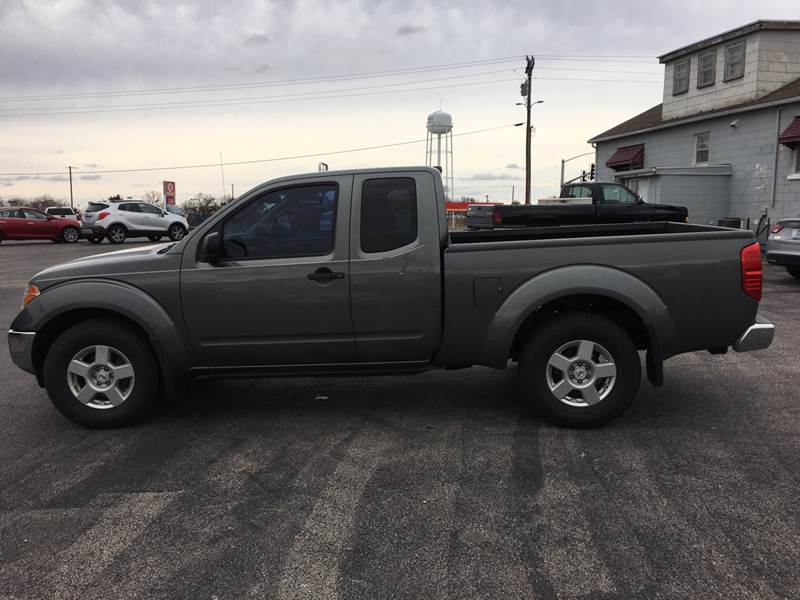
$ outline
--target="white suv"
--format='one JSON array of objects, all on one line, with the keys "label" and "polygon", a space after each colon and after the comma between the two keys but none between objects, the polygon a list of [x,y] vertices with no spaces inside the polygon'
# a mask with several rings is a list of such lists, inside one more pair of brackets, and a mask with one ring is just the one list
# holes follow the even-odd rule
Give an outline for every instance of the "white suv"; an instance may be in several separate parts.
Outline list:
[{"label": "white suv", "polygon": [[83,236],[95,243],[100,243],[104,237],[112,244],[122,243],[127,237],[141,237],[146,236],[152,241],[159,241],[165,234],[171,241],[180,241],[188,230],[188,222],[180,215],[164,211],[155,205],[140,201],[123,201],[114,203],[91,203],[84,213],[81,232]]}]

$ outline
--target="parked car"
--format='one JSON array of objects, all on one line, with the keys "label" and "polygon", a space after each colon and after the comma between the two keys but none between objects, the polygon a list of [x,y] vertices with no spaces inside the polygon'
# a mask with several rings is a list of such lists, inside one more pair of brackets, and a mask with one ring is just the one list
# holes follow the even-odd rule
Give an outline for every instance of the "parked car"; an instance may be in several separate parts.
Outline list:
[{"label": "parked car", "polygon": [[24,207],[9,207],[0,209],[0,241],[7,240],[24,240],[49,239],[55,242],[75,243],[80,239],[80,224],[74,218],[57,218],[36,209]]},{"label": "parked car", "polygon": [[769,263],[785,267],[788,273],[796,278],[800,278],[800,217],[781,219],[772,226],[767,241],[766,259]]},{"label": "parked car", "polygon": [[621,184],[609,182],[579,182],[563,185],[559,198],[543,199],[532,205],[473,204],[468,207],[465,225],[468,229],[489,229],[503,227],[529,227],[580,224],[665,221],[688,223],[688,211],[685,207],[646,203],[635,193]]},{"label": "parked car", "polygon": [[558,424],[582,427],[604,424],[618,415],[636,398],[641,378],[639,350],[646,352],[647,375],[654,385],[661,385],[663,361],[678,354],[706,349],[716,353],[756,350],[770,346],[773,324],[757,317],[762,281],[760,250],[751,231],[667,222],[588,225],[448,233],[442,183],[438,169],[419,167],[314,173],[273,180],[254,189],[220,210],[176,244],[104,254],[48,268],[31,279],[22,309],[10,325],[9,344],[13,361],[43,384],[56,408],[73,421],[91,427],[123,426],[144,417],[161,395],[174,396],[184,381],[193,378],[417,373],[432,368],[458,369],[480,364],[504,370],[510,360],[517,361],[525,392],[545,416]]},{"label": "parked car", "polygon": [[58,206],[56,207],[47,207],[44,212],[57,218],[68,218],[73,220],[80,221],[79,213],[70,207],[64,207]]},{"label": "parked car", "polygon": [[104,237],[112,244],[122,243],[127,237],[147,237],[153,241],[158,241],[166,235],[171,241],[180,241],[188,230],[188,223],[183,216],[165,211],[152,204],[138,201],[124,201],[116,203],[90,203],[85,212],[81,232],[86,238],[95,243],[100,243]]}]

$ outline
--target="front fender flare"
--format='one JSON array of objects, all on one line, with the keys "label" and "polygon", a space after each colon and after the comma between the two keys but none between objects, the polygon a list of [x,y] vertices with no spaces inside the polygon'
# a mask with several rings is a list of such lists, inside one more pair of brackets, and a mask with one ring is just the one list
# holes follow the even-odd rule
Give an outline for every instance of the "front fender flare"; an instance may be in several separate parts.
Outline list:
[{"label": "front fender flare", "polygon": [[157,301],[140,289],[122,282],[97,279],[84,279],[65,282],[46,289],[40,295],[18,314],[11,325],[14,330],[40,332],[65,314],[79,310],[99,310],[118,314],[134,322],[144,330],[155,350],[156,358],[160,365],[167,395],[173,395],[189,370],[188,350],[181,335],[179,327]]},{"label": "front fender flare", "polygon": [[579,295],[594,295],[610,298],[623,304],[635,312],[644,324],[655,356],[669,357],[676,343],[676,334],[671,314],[657,293],[643,281],[620,269],[598,265],[573,265],[549,270],[526,281],[512,292],[500,306],[488,328],[485,338],[483,364],[501,367],[507,362],[515,336],[528,317],[540,307],[554,300]]}]

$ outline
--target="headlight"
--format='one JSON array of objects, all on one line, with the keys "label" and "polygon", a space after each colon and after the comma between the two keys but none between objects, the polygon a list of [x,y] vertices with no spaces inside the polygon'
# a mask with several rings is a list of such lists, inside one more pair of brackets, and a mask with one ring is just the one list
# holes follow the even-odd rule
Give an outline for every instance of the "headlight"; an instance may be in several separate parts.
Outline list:
[{"label": "headlight", "polygon": [[22,304],[23,308],[29,304],[33,300],[40,295],[40,291],[38,287],[32,283],[28,285],[28,286],[24,294]]}]

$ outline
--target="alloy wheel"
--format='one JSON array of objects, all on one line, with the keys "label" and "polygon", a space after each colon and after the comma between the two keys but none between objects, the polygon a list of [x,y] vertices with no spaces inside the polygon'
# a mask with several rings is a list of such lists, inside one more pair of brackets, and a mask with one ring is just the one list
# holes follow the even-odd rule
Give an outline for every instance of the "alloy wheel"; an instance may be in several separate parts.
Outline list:
[{"label": "alloy wheel", "polygon": [[104,345],[96,345],[84,348],[75,354],[67,366],[67,378],[69,389],[77,400],[86,406],[97,409],[107,409],[116,407],[126,401],[133,390],[135,381],[133,365],[123,353],[113,347]]},{"label": "alloy wheel", "polygon": [[551,355],[546,367],[546,380],[551,393],[561,402],[570,406],[581,407],[591,406],[600,402],[612,391],[616,380],[617,368],[612,355],[601,344],[588,340],[574,340],[562,345]]}]

